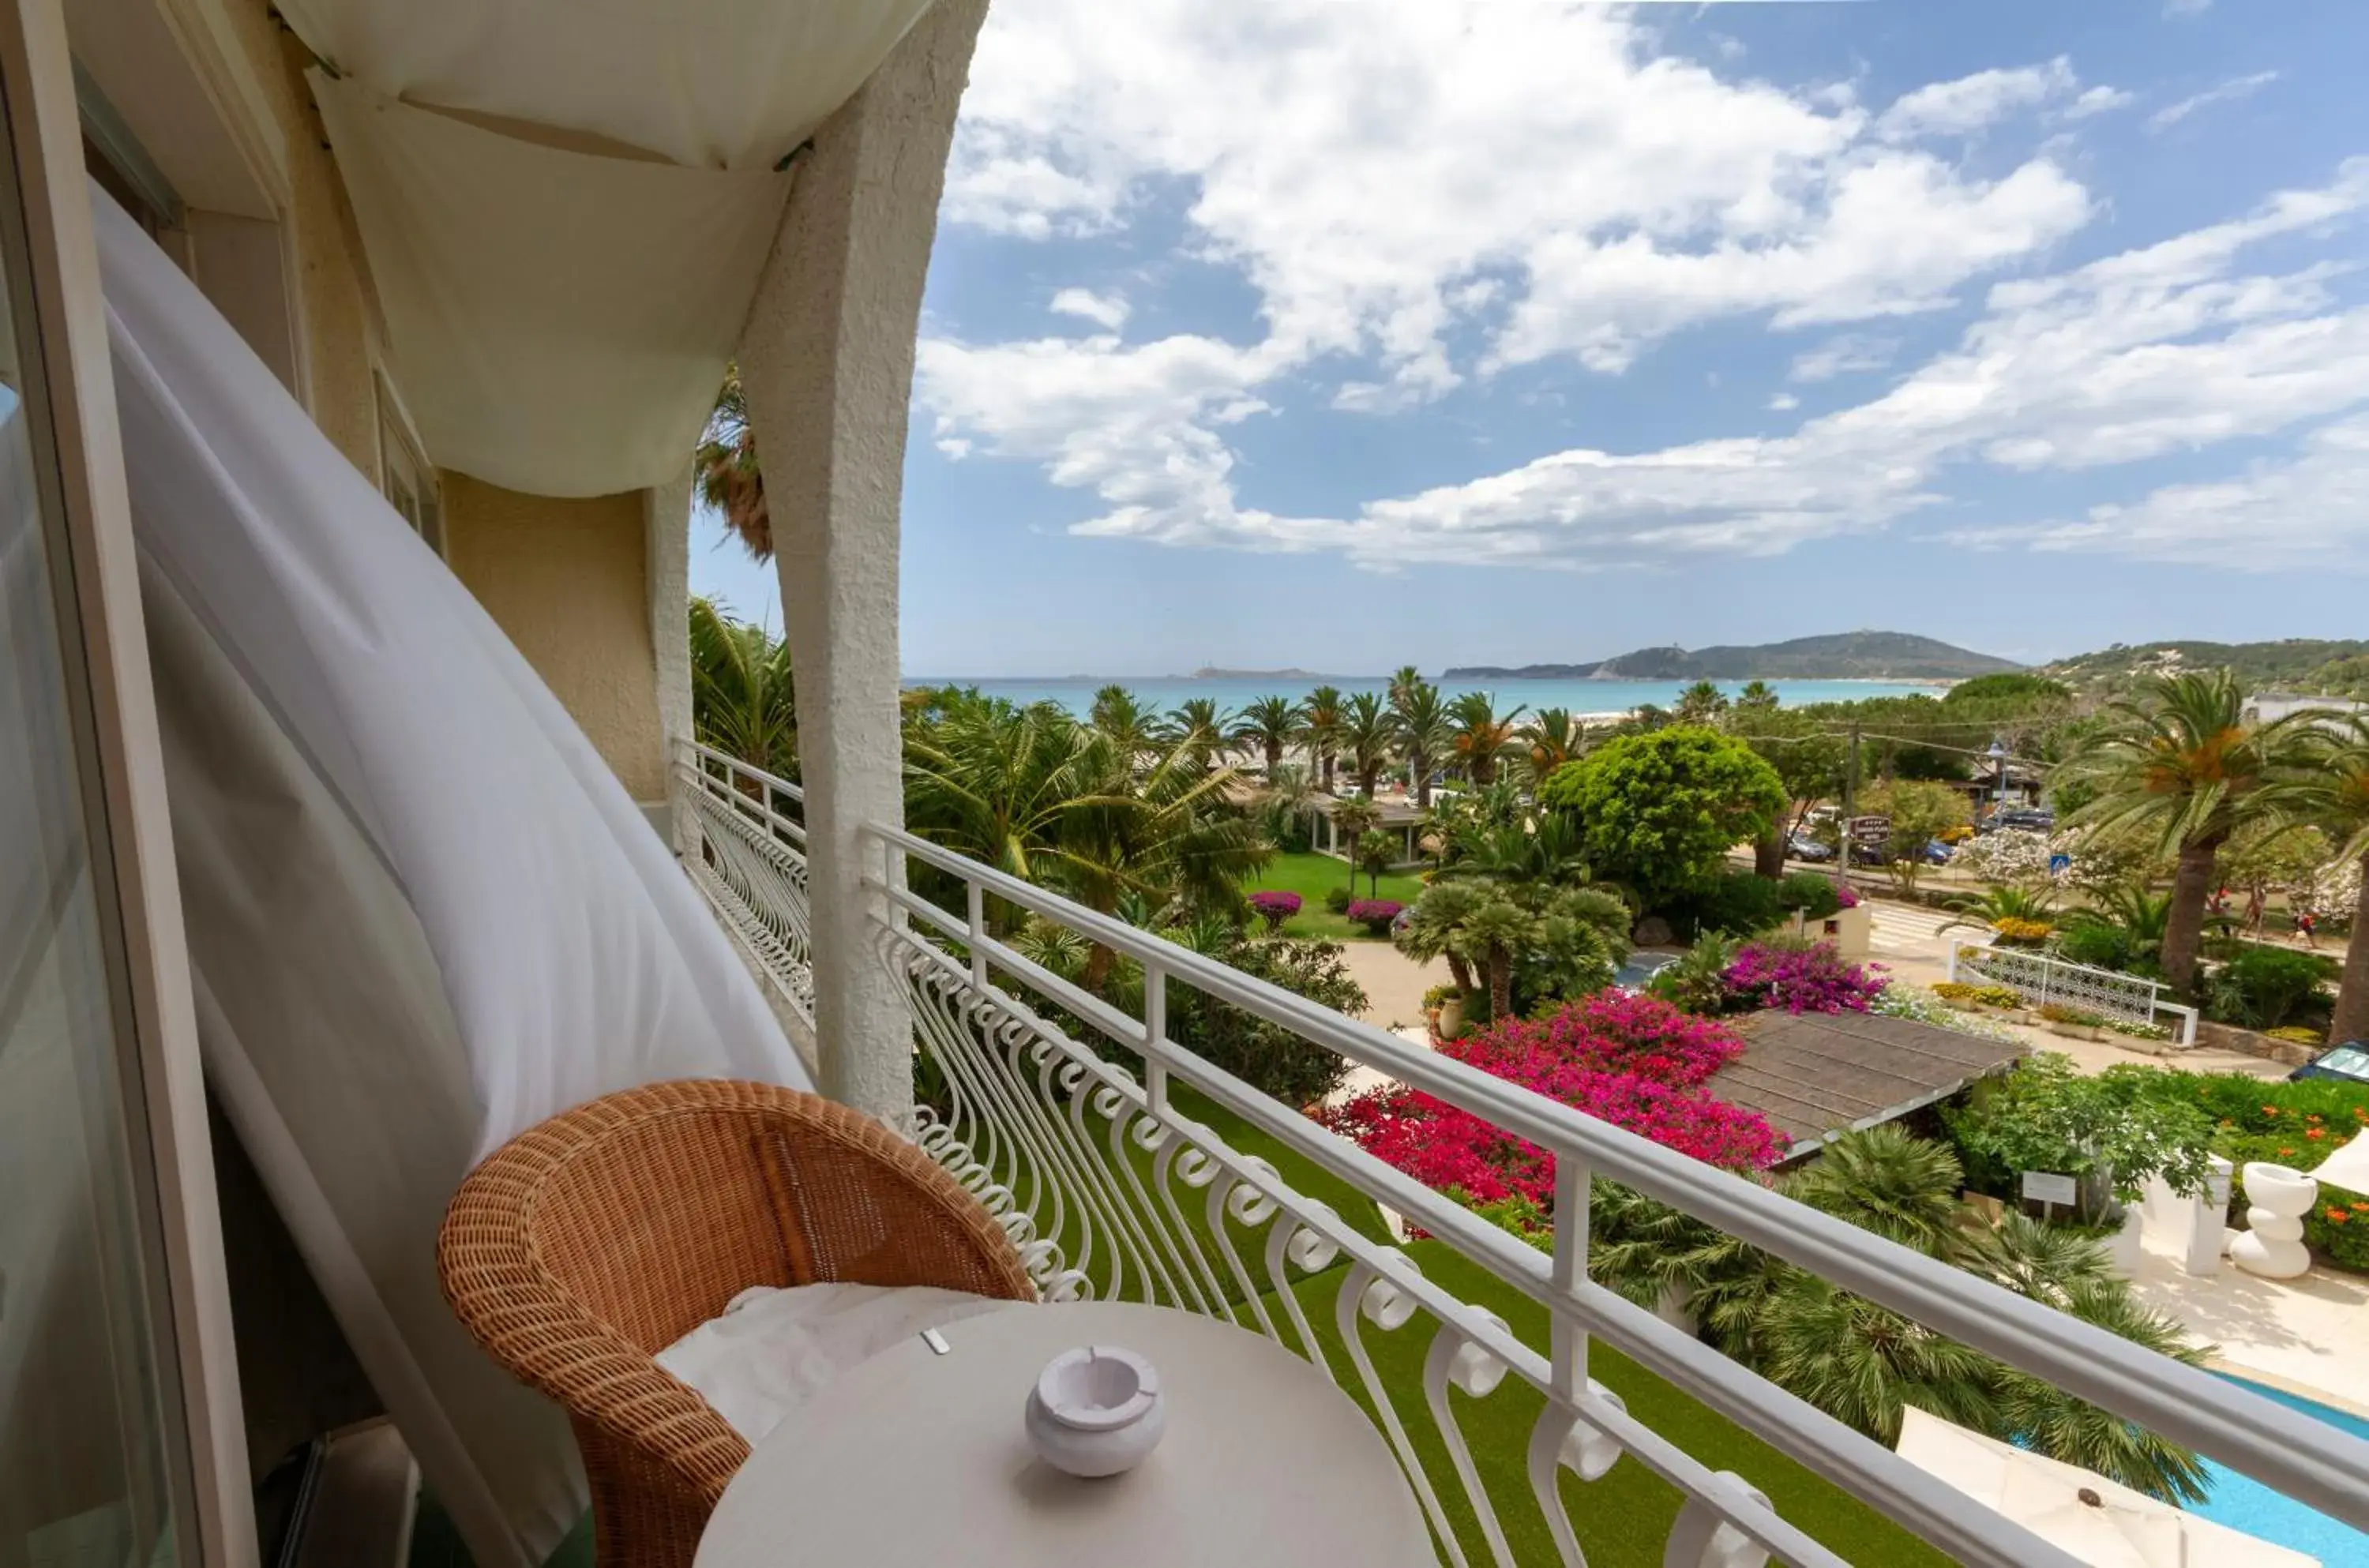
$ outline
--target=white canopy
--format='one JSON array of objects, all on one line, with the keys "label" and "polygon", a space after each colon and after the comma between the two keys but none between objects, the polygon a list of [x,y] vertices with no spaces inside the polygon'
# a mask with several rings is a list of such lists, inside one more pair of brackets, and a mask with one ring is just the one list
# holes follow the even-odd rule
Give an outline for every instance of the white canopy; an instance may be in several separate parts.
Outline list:
[{"label": "white canopy", "polygon": [[2369,1129],[2356,1133],[2340,1148],[2332,1152],[2317,1168],[2307,1173],[2326,1186],[2339,1187],[2347,1192],[2369,1195]]},{"label": "white canopy", "polygon": [[790,182],[775,166],[856,90],[921,16],[930,0],[288,0],[281,9],[299,36],[334,69],[312,79],[385,312],[395,371],[434,462],[511,488],[553,496],[599,496],[679,478],[746,315]]},{"label": "white canopy", "polygon": [[1911,1407],[1905,1410],[1895,1450],[1901,1457],[2095,1568],[2319,1568],[2319,1560],[2188,1513],[2084,1470],[1973,1432]]}]

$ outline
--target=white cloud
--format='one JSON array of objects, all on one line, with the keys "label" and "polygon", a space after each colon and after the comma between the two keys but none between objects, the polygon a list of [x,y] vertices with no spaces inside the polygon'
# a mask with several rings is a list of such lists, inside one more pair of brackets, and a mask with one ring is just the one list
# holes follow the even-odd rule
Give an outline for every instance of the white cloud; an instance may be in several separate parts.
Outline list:
[{"label": "white cloud", "polygon": [[1800,406],[1800,398],[1794,395],[1781,392],[1771,395],[1768,402],[1767,406],[1770,411],[1784,412],[1794,410]]},{"label": "white cloud", "polygon": [[1821,383],[1841,374],[1883,369],[1891,364],[1902,346],[1898,339],[1860,333],[1848,333],[1834,338],[1815,348],[1794,357],[1788,379],[1802,383]]},{"label": "white cloud", "polygon": [[[976,439],[991,454],[1044,462],[1054,483],[1093,492],[1103,508],[1075,532],[1262,551],[1333,550],[1372,567],[1439,561],[1616,566],[1707,551],[1769,555],[1820,537],[1882,527],[1940,500],[1951,473],[1970,466],[2067,470],[2122,464],[2345,416],[2369,404],[2369,306],[2338,307],[2327,267],[2248,274],[2239,266],[2249,246],[2320,228],[2369,208],[2369,160],[2354,160],[2328,187],[2279,194],[2250,213],[2045,277],[1999,283],[1957,346],[1918,367],[1877,398],[1808,420],[1788,436],[1703,440],[1635,453],[1574,448],[1462,483],[1367,503],[1349,517],[1280,518],[1241,500],[1225,427],[1266,409],[1260,389],[1296,362],[1273,340],[1247,348],[1188,336],[1127,348],[1108,338],[975,347],[933,340],[921,345],[919,388],[944,436]],[[2192,532],[2243,514],[2234,504],[2211,511],[2187,501]],[[1839,340],[1823,350],[1837,365],[1874,348]],[[2033,533],[2026,542],[2071,548],[2089,535]],[[2333,494],[2329,483],[2295,481],[2288,498]]]},{"label": "white cloud", "polygon": [[[1449,390],[1470,373],[1448,347],[1476,326],[1492,344],[1479,369],[1569,355],[1607,372],[1622,369],[1663,336],[1695,323],[1766,311],[1788,323],[1879,317],[1937,307],[1970,280],[2050,246],[2089,216],[2087,192],[2044,156],[1983,178],[1916,148],[1880,142],[1847,83],[1795,92],[1655,52],[1654,34],[1617,8],[1427,0],[998,0],[982,35],[948,176],[946,219],[1024,236],[1104,232],[1157,192],[1185,189],[1192,252],[1241,271],[1258,293],[1265,331],[1294,364],[1337,353],[1379,361],[1343,404],[1385,409]],[[2049,94],[2073,91],[2070,67],[2030,67]],[[1477,279],[1503,286],[1495,301],[1467,291]]]},{"label": "white cloud", "polygon": [[1054,313],[1078,317],[1115,332],[1123,326],[1130,313],[1129,304],[1124,297],[1115,293],[1100,294],[1081,287],[1069,287],[1057,291],[1048,306]]},{"label": "white cloud", "polygon": [[1984,71],[1964,77],[1921,87],[1899,97],[1875,122],[1876,134],[1886,141],[1903,141],[1923,136],[1963,136],[1980,132],[2013,113],[2030,109],[2077,89],[2077,80],[2068,59],[2061,56],[2041,65]]},{"label": "white cloud", "polygon": [[2149,116],[2146,124],[2150,131],[2162,132],[2205,108],[2247,97],[2278,79],[2280,72],[2266,70],[2232,79],[2167,106]]},{"label": "white cloud", "polygon": [[2369,572],[2369,417],[2354,417],[2325,425],[2312,433],[2295,458],[2259,461],[2232,479],[2161,486],[2134,503],[2095,506],[2081,521],[1965,531],[1955,539],[1974,545],[2020,545],[2048,553],[2098,553],[2250,572],[2297,568],[2353,573]]},{"label": "white cloud", "polygon": [[2084,90],[2064,112],[2067,120],[2081,120],[2128,107],[2136,100],[2136,94],[2103,85]]}]

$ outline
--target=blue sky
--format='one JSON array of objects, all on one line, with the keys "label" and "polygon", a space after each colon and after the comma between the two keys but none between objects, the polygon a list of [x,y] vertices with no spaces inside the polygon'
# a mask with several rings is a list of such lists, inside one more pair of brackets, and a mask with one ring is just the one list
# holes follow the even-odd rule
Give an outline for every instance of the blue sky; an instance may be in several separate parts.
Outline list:
[{"label": "blue sky", "polygon": [[[1756,641],[1866,626],[1912,630],[2021,659],[2163,636],[2369,635],[2369,6],[2353,0],[2120,0],[1608,6],[1531,0],[996,0],[966,97],[924,308],[905,490],[902,636],[909,674],[1161,674],[1211,664],[1345,671],[1595,658],[1642,645]],[[694,522],[693,586],[778,624],[771,575]]]}]

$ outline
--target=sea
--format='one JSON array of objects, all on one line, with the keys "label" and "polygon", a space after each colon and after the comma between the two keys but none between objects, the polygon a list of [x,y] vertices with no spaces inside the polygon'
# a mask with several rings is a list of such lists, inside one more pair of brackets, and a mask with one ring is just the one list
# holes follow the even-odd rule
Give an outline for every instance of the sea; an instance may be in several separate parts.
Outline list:
[{"label": "sea", "polygon": [[[1082,717],[1089,715],[1094,692],[1107,683],[1122,684],[1152,710],[1166,711],[1192,698],[1207,698],[1230,712],[1270,694],[1300,698],[1318,684],[1333,684],[1347,695],[1365,691],[1387,694],[1388,677],[1317,676],[1265,678],[1081,677],[1039,680],[946,678],[907,679],[907,687],[957,685],[1026,705],[1048,701]],[[1489,692],[1502,712],[1517,705],[1532,713],[1555,706],[1596,718],[1618,716],[1647,704],[1671,707],[1690,681],[1655,681],[1503,679],[1487,681],[1437,680],[1443,695],[1451,698],[1474,690]],[[1846,680],[1780,680],[1768,681],[1785,706],[1919,692],[1940,693],[1943,683]],[[1745,682],[1719,682],[1732,698]]]}]

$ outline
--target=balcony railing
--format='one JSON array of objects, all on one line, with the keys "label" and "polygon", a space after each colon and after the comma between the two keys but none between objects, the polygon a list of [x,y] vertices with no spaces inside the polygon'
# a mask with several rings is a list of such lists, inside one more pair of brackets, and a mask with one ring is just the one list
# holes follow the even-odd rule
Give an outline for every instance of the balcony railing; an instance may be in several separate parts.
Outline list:
[{"label": "balcony railing", "polygon": [[692,743],[679,748],[673,767],[673,805],[679,851],[689,874],[769,990],[806,1028],[801,1048],[810,1048],[813,1024],[808,884],[801,789],[705,745]]},{"label": "balcony railing", "polygon": [[2169,1001],[2165,983],[2133,975],[2082,965],[2029,949],[1953,941],[1949,958],[1948,976],[1952,982],[1968,978],[2011,990],[2026,1003],[2034,1007],[2060,1004],[2140,1024],[2162,1024],[2172,1029],[2175,1042],[2183,1047],[2195,1044],[2199,1010]]},{"label": "balcony railing", "polygon": [[[1219,1317],[1271,1337],[1357,1396],[1401,1461],[1448,1563],[1534,1562],[1514,1541],[1546,1539],[1562,1563],[1585,1563],[1571,1510],[1624,1454],[1675,1487],[1684,1500],[1665,1546],[1671,1568],[1748,1568],[1771,1557],[1806,1568],[1848,1561],[1736,1475],[1704,1463],[1585,1374],[1596,1338],[1960,1562],[2009,1568],[2072,1568],[2077,1560],[1587,1276],[1590,1178],[1610,1178],[2350,1523],[2369,1528],[2369,1446],[2290,1409],[1699,1162],[1345,1016],[900,830],[872,828],[865,855],[876,953],[907,991],[925,1099],[919,1140],[1001,1219],[1046,1297],[1134,1299]],[[1355,1063],[1436,1095],[1554,1153],[1558,1164],[1551,1254],[1488,1222],[1168,1038],[1165,1019],[1179,985],[1282,1027]],[[998,936],[1016,907],[1139,964],[1144,1001],[1129,1013],[1067,981]],[[1348,1212],[1354,1200],[1433,1239],[1544,1310],[1545,1334],[1518,1336],[1497,1313],[1466,1300]],[[771,802],[788,787],[760,773],[747,809],[738,771],[701,770],[704,829],[778,869],[790,830]],[[1527,1413],[1526,1494],[1486,1483],[1469,1434],[1483,1402]],[[1209,1125],[1219,1115],[1328,1183],[1329,1205]],[[804,877],[758,880],[714,850],[704,870],[747,906]],[[804,926],[804,903],[760,916],[764,930]]]}]

